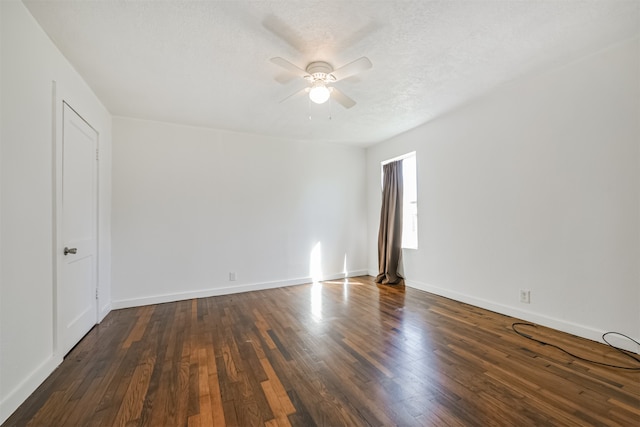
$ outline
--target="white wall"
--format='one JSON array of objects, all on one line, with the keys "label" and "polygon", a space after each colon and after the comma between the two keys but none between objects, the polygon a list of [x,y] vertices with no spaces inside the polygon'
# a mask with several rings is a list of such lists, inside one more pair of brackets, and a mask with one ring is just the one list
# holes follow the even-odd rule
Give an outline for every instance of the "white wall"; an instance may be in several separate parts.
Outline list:
[{"label": "white wall", "polygon": [[[364,149],[339,145],[315,144],[125,118],[114,118],[113,243],[113,307],[121,307],[310,282],[310,254],[319,241],[322,249],[322,271],[325,278],[343,276],[345,254],[349,275],[366,274],[366,210]],[[229,272],[237,273],[237,281],[229,281]]]},{"label": "white wall", "polygon": [[[404,264],[408,285],[597,340],[604,331],[616,331],[640,338],[640,48],[637,37],[548,73],[506,85],[471,104],[409,132],[367,149],[369,242],[376,241],[380,203],[380,161],[415,150],[418,164],[419,251],[404,250]],[[377,257],[374,244],[368,247],[369,272],[377,272]],[[519,303],[519,289],[531,289],[531,304]]]},{"label": "white wall", "polygon": [[56,352],[54,336],[53,203],[53,124],[52,81],[56,81],[61,93],[65,93],[68,101],[99,131],[102,157],[100,164],[100,209],[99,240],[100,244],[99,301],[102,317],[108,312],[110,299],[110,249],[109,245],[111,117],[80,77],[49,40],[21,2],[3,0],[0,4],[1,99],[0,114],[2,125],[0,136],[0,421],[4,421],[17,407],[53,370],[63,357]]}]

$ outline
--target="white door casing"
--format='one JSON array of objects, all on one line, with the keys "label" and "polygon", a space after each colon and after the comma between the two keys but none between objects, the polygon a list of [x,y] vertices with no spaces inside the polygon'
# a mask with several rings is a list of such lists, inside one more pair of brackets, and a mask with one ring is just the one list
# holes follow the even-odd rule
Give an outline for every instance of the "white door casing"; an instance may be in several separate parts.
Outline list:
[{"label": "white door casing", "polygon": [[61,208],[59,250],[60,264],[60,278],[58,284],[58,306],[59,348],[61,355],[67,354],[97,322],[97,160],[98,134],[90,125],[67,104],[63,100],[62,113],[62,144],[61,186],[57,186],[61,192]]}]

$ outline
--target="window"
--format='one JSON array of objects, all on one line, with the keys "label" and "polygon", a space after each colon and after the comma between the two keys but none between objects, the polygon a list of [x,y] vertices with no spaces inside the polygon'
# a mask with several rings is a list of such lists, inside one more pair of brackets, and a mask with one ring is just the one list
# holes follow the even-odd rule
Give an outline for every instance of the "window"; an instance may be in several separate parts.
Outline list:
[{"label": "window", "polygon": [[408,157],[403,159],[403,229],[402,248],[418,249],[417,198],[417,179],[416,160],[415,151]]},{"label": "window", "polygon": [[417,175],[416,152],[412,152],[401,156],[381,162],[381,183],[383,179],[382,165],[394,161],[402,160],[403,174],[403,219],[402,242],[402,247],[406,249],[418,249],[418,226],[417,215],[418,211],[417,202]]}]

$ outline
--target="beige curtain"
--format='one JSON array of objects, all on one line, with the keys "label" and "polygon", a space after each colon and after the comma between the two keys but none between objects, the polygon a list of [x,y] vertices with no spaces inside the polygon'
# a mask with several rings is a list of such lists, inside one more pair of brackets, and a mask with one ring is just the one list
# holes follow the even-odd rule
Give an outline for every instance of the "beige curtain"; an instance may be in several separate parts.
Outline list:
[{"label": "beige curtain", "polygon": [[383,180],[382,203],[378,244],[379,273],[375,280],[377,283],[388,284],[398,284],[402,279],[398,272],[401,254],[402,234],[403,199],[402,160],[387,163],[383,168]]}]

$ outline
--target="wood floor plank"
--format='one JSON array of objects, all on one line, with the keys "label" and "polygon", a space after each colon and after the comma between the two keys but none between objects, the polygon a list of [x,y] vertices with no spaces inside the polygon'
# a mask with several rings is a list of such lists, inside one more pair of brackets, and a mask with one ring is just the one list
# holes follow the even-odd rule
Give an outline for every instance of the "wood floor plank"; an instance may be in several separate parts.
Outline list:
[{"label": "wood floor plank", "polygon": [[138,320],[128,336],[122,345],[122,348],[126,349],[130,347],[133,342],[141,341],[145,330],[153,313],[155,306],[145,306],[140,309],[139,314]]},{"label": "wood floor plank", "polygon": [[[295,408],[289,398],[278,376],[267,359],[259,359],[264,371],[269,379],[261,384],[268,383],[268,389],[272,392],[279,411],[280,411],[286,416],[295,413]],[[274,409],[273,400],[267,395],[271,408]]]},{"label": "wood floor plank", "polygon": [[[376,285],[369,276],[351,279],[111,311],[67,356],[62,364],[2,426],[12,426],[258,426],[524,426],[550,425],[559,426],[640,426],[640,372],[619,370],[579,361],[553,348],[526,339],[512,332],[512,318],[410,288]],[[522,326],[529,333],[581,356],[607,363],[630,365],[634,362],[606,346],[544,327]]]}]

